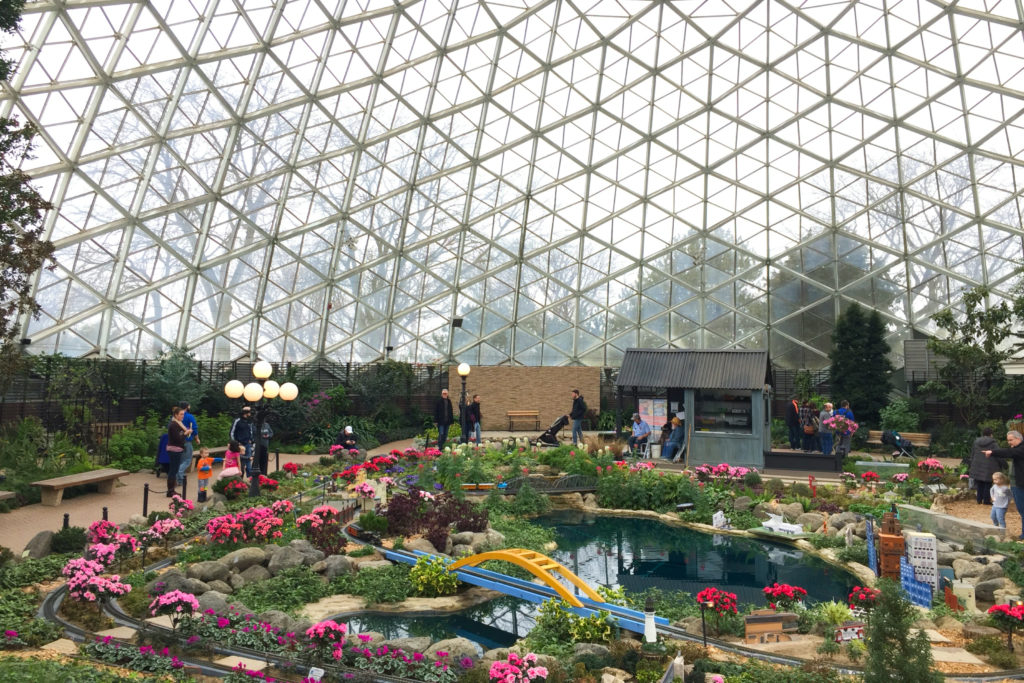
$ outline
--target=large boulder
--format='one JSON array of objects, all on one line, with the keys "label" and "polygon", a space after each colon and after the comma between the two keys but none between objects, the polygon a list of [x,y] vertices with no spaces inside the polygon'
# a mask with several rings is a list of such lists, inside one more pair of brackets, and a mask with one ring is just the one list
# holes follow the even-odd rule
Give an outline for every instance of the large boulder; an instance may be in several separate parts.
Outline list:
[{"label": "large boulder", "polygon": [[968,623],[963,625],[963,635],[968,640],[973,640],[985,637],[994,636],[1001,636],[1002,632],[996,628],[973,623]]},{"label": "large boulder", "polygon": [[822,527],[824,522],[824,517],[821,513],[811,512],[801,513],[794,522],[811,531],[815,531]]},{"label": "large boulder", "polygon": [[958,620],[950,616],[943,616],[936,619],[935,623],[939,630],[950,632],[958,635],[962,635],[964,627],[964,624]]},{"label": "large boulder", "polygon": [[215,615],[226,615],[228,612],[228,606],[227,595],[211,590],[198,597],[199,611],[204,612],[211,609]]},{"label": "large boulder", "polygon": [[149,521],[147,517],[139,514],[134,514],[129,517],[128,525],[140,528],[147,528],[150,526]]},{"label": "large boulder", "polygon": [[583,508],[596,508],[600,507],[596,494],[592,493],[586,493],[583,497]]},{"label": "large boulder", "polygon": [[251,566],[263,564],[266,560],[266,556],[265,552],[262,548],[252,547],[246,547],[234,551],[220,558],[218,561],[227,566],[234,572],[240,573],[243,572]]},{"label": "large boulder", "polygon": [[609,647],[596,643],[585,643],[575,643],[573,647],[573,654],[574,658],[578,658],[588,656],[592,656],[602,658],[607,658],[610,653]]},{"label": "large boulder", "polygon": [[733,508],[737,511],[745,511],[750,509],[753,505],[752,499],[748,496],[738,496],[733,502]]},{"label": "large boulder", "polygon": [[952,567],[954,561],[960,559],[965,560],[969,560],[973,559],[973,556],[967,553],[960,551],[940,551],[937,554],[937,561],[939,565],[949,566]]},{"label": "large boulder", "polygon": [[843,529],[848,524],[857,522],[857,517],[856,513],[845,511],[843,512],[829,517],[829,527],[839,530]]},{"label": "large boulder", "polygon": [[190,593],[197,596],[211,590],[212,586],[205,582],[198,579],[190,578],[185,579],[183,587],[180,589],[184,592]]},{"label": "large boulder", "polygon": [[481,552],[484,548],[497,548],[504,547],[505,543],[505,539],[504,535],[497,531],[490,528],[483,532],[474,533],[471,545],[475,553]]},{"label": "large boulder", "polygon": [[303,555],[303,563],[307,565],[312,565],[324,559],[325,555],[322,551],[315,548],[308,540],[300,539],[290,541],[289,546],[299,552]]},{"label": "large boulder", "polygon": [[451,535],[452,542],[456,545],[469,545],[472,543],[474,534],[473,532],[458,532]]},{"label": "large boulder", "polygon": [[171,568],[146,584],[143,589],[147,595],[153,595],[162,594],[174,591],[184,591],[186,584],[188,580],[182,572],[176,568]]},{"label": "large boulder", "polygon": [[234,592],[232,586],[227,583],[223,581],[217,580],[212,580],[209,585],[209,590],[214,590],[221,593],[228,595]]},{"label": "large boulder", "polygon": [[357,563],[357,567],[358,571],[383,569],[392,566],[393,563],[387,560],[380,559],[382,560],[372,560]]},{"label": "large boulder", "polygon": [[305,564],[305,556],[297,550],[289,546],[285,546],[276,551],[267,566],[267,568],[272,576],[276,576],[286,569],[299,566]]},{"label": "large boulder", "polygon": [[363,648],[374,647],[386,640],[382,633],[370,631],[364,631],[364,632],[348,634],[345,638],[346,646],[350,648],[355,647]]},{"label": "large boulder", "polygon": [[478,649],[475,643],[465,638],[457,637],[436,642],[427,649],[424,654],[429,658],[435,660],[439,658],[438,652],[446,652],[445,661],[452,663],[456,663],[464,657],[476,658],[478,654]]},{"label": "large boulder", "polygon": [[961,579],[980,576],[985,567],[979,563],[972,560],[962,559],[955,559],[952,564],[956,578]]},{"label": "large boulder", "polygon": [[212,580],[228,581],[231,572],[229,568],[224,564],[218,561],[202,561],[189,566],[186,572],[186,576],[208,583]]},{"label": "large boulder", "polygon": [[[246,583],[244,577],[240,574],[232,573],[229,579],[229,583],[233,590],[237,590],[243,587]],[[267,574],[269,575],[269,571]]]},{"label": "large boulder", "polygon": [[280,633],[285,633],[289,631],[293,622],[290,616],[283,612],[278,610],[268,610],[258,615],[259,620],[269,624],[273,627],[277,628]]},{"label": "large boulder", "polygon": [[385,641],[380,645],[385,645],[392,650],[399,649],[408,654],[421,653],[431,646],[431,638],[426,636],[420,637],[411,637],[399,638]]},{"label": "large boulder", "polygon": [[331,555],[325,559],[326,567],[326,573],[325,575],[328,580],[332,580],[338,576],[345,574],[351,574],[355,572],[355,568],[350,558],[343,555]]},{"label": "large boulder", "polygon": [[244,580],[244,584],[257,583],[268,579],[272,577],[271,572],[266,568],[261,565],[252,565],[240,574],[232,576],[237,576]]},{"label": "large boulder", "polygon": [[783,515],[785,522],[796,522],[797,518],[804,513],[803,506],[798,501],[793,503],[779,505]]},{"label": "large boulder", "polygon": [[979,581],[985,581],[1004,577],[1004,571],[1001,565],[993,562],[986,565],[984,567],[978,578]]},{"label": "large boulder", "polygon": [[53,538],[55,534],[53,531],[45,530],[37,533],[26,545],[21,557],[27,557],[33,559],[39,559],[51,554]]},{"label": "large boulder", "polygon": [[404,547],[405,550],[414,551],[418,551],[434,555],[438,554],[438,550],[430,541],[425,538],[415,538],[405,542]]},{"label": "large boulder", "polygon": [[975,596],[977,600],[985,602],[993,602],[996,591],[1004,588],[1007,580],[1003,578],[997,578],[979,582],[975,586]]},{"label": "large boulder", "polygon": [[459,544],[453,546],[451,556],[456,559],[474,554],[472,546],[468,545]]}]

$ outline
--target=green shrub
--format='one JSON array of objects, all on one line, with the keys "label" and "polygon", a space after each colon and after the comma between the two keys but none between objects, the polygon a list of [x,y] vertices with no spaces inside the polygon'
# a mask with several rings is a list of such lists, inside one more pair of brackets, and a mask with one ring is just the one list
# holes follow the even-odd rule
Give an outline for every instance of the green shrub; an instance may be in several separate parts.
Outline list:
[{"label": "green shrub", "polygon": [[83,527],[69,526],[68,528],[62,529],[55,534],[52,540],[52,552],[60,554],[69,553],[75,553],[80,554],[84,551],[86,544],[86,531]]},{"label": "green shrub", "polygon": [[136,683],[159,683],[166,680],[166,677],[157,678],[138,675],[126,676],[123,671],[111,671],[99,668],[89,662],[77,663],[69,659],[0,658],[0,679],[7,683],[37,683],[41,681],[72,681],[76,683],[121,683],[127,679]]},{"label": "green shrub", "polygon": [[15,588],[20,588],[52,580],[58,577],[62,569],[69,559],[67,555],[58,555],[54,554],[40,559],[34,559],[28,558],[14,564],[10,564],[0,569],[0,589]]},{"label": "green shrub", "polygon": [[920,424],[920,416],[907,399],[898,398],[893,400],[880,411],[880,430],[893,430],[901,432],[917,432]]},{"label": "green shrub", "polygon": [[329,585],[317,574],[311,571],[309,567],[303,565],[284,570],[272,579],[242,586],[232,594],[232,600],[240,602],[256,613],[272,609],[292,613],[308,603],[317,601],[331,593]]},{"label": "green shrub", "polygon": [[372,511],[367,511],[362,513],[359,517],[358,523],[361,528],[367,531],[382,534],[386,534],[388,530],[388,522],[387,518]]},{"label": "green shrub", "polygon": [[837,558],[843,562],[855,562],[866,566],[868,563],[868,553],[866,543],[858,543],[848,547],[840,548],[836,553]]},{"label": "green shrub", "polygon": [[752,471],[743,476],[743,482],[745,486],[751,489],[762,485],[762,478],[760,474]]},{"label": "green shrub", "polygon": [[344,593],[363,597],[369,605],[387,603],[401,602],[407,598],[411,592],[412,588],[409,578],[410,568],[406,565],[394,565],[381,569],[365,569],[353,575],[341,575],[335,578],[330,584],[331,593]]},{"label": "green shrub", "polygon": [[460,583],[454,573],[448,571],[445,561],[438,557],[423,557],[418,558],[415,566],[409,571],[409,577],[416,594],[425,597],[438,597],[452,595],[458,591]]},{"label": "green shrub", "polygon": [[546,495],[540,494],[528,481],[524,481],[518,492],[515,496],[511,508],[513,514],[525,517],[543,514],[550,509],[550,502]]},{"label": "green shrub", "polygon": [[812,492],[808,484],[801,482],[796,482],[791,485],[790,491],[792,496],[800,498],[806,498],[810,499],[812,496]]}]

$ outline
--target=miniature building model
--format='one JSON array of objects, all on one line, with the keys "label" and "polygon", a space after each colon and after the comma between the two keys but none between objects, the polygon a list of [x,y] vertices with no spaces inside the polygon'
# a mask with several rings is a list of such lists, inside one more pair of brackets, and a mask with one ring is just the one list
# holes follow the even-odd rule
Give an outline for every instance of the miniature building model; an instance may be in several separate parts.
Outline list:
[{"label": "miniature building model", "polygon": [[891,512],[887,512],[883,515],[879,537],[880,550],[879,567],[880,576],[900,581],[900,558],[904,553],[905,544],[900,525],[894,514]]},{"label": "miniature building model", "polygon": [[759,644],[777,642],[785,642],[791,639],[788,634],[796,632],[797,628],[798,615],[790,612],[778,612],[768,609],[754,611],[745,617],[745,644]]},{"label": "miniature building model", "polygon": [[906,552],[909,563],[914,569],[915,578],[919,581],[930,583],[934,595],[939,589],[938,581],[939,577],[937,558],[937,539],[933,534],[907,531],[904,534],[906,545]]},{"label": "miniature building model", "polygon": [[848,642],[854,640],[863,640],[864,636],[864,630],[865,624],[861,621],[847,621],[837,628],[835,632],[835,642],[839,643]]}]

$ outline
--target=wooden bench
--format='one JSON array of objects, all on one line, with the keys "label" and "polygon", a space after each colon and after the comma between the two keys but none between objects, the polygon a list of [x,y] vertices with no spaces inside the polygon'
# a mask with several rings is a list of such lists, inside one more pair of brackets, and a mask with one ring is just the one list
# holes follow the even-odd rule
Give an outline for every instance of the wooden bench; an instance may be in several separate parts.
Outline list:
[{"label": "wooden bench", "polygon": [[31,485],[40,487],[42,496],[42,505],[57,506],[61,503],[65,488],[95,483],[99,484],[99,492],[106,494],[112,493],[114,485],[119,478],[128,474],[128,471],[118,469],[107,468],[98,470],[33,482]]},{"label": "wooden bench", "polygon": [[0,501],[9,500],[14,499],[16,496],[15,492],[11,491],[0,491]]},{"label": "wooden bench", "polygon": [[507,412],[507,416],[509,421],[509,431],[514,431],[514,423],[517,421],[521,421],[525,420],[532,421],[535,429],[539,429],[540,425],[539,410],[512,410]]},{"label": "wooden bench", "polygon": [[[925,433],[899,432],[901,438],[907,440],[916,447],[928,447],[931,443],[931,434]],[[886,445],[881,442],[882,430],[870,430],[867,443],[874,445]]]}]

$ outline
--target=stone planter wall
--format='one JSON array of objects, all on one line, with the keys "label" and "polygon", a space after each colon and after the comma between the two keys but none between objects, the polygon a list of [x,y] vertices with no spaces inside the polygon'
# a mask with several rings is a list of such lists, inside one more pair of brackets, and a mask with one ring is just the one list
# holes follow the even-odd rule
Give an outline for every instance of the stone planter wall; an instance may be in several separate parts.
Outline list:
[{"label": "stone planter wall", "polygon": [[996,533],[996,529],[990,524],[977,522],[961,519],[919,507],[910,505],[898,504],[900,523],[905,530],[916,530],[919,524],[921,531],[932,533],[941,540],[949,541],[961,544],[969,540],[978,547],[983,546],[985,537]]}]

